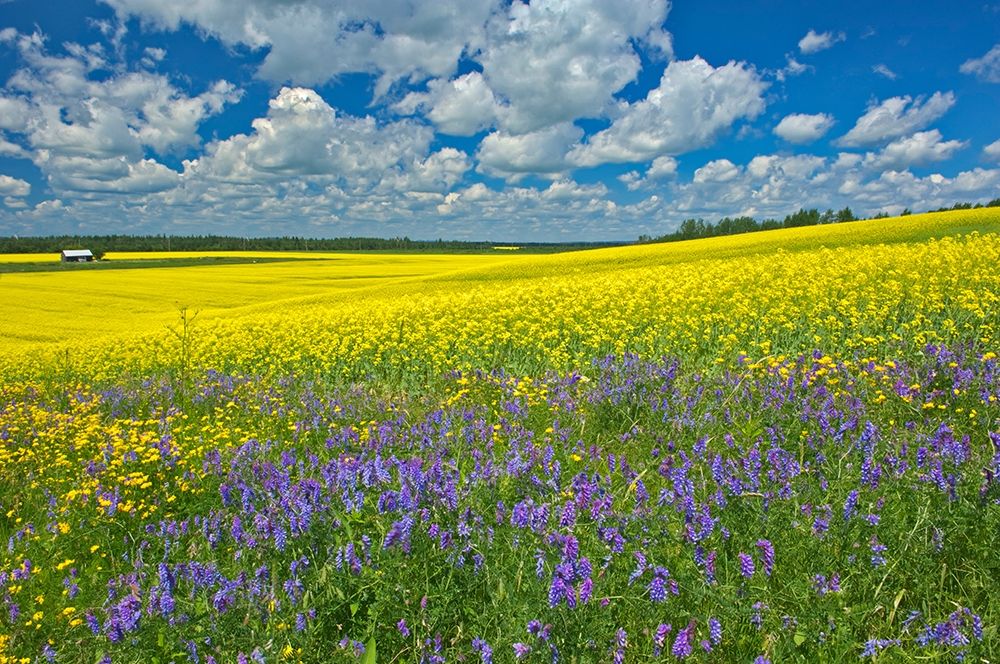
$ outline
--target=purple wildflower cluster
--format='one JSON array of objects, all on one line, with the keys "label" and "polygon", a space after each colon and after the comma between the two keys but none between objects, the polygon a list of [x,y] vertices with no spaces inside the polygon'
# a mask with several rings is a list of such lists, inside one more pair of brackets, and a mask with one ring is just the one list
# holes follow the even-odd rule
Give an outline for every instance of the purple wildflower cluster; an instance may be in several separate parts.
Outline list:
[{"label": "purple wildflower cluster", "polygon": [[[1000,434],[995,429],[1000,368],[970,350],[930,347],[913,362],[833,361],[819,352],[734,371],[683,372],[678,361],[647,361],[632,355],[599,359],[584,375],[554,373],[528,379],[501,370],[454,375],[443,383],[449,398],[388,397],[368,384],[343,388],[211,374],[182,399],[169,384],[112,390],[94,400],[97,414],[118,424],[152,422],[149,436],[100,441],[94,453],[66,452],[85,480],[69,506],[49,486],[18,495],[37,502],[40,522],[4,525],[8,548],[0,574],[0,627],[31,646],[30,658],[61,661],[69,645],[41,638],[54,598],[75,610],[74,648],[123,662],[130,647],[153,644],[194,661],[279,661],[284,646],[307,649],[319,638],[334,638],[336,658],[360,658],[374,633],[378,650],[408,661],[620,661],[650,657],[741,659],[796,651],[808,657],[853,633],[851,656],[869,657],[890,648],[907,658],[928,649],[972,653],[984,640],[984,625],[973,609],[959,609],[940,622],[921,623],[915,590],[899,597],[902,633],[874,629],[840,604],[868,602],[865,593],[883,580],[894,589],[948,560],[950,575],[984,578],[978,525],[1000,502]],[[58,534],[62,508],[109,534],[99,553]],[[0,418],[31,403],[36,430],[46,415],[68,427],[56,401],[25,394],[0,406]],[[144,517],[131,507],[125,479],[140,471],[156,478],[148,502],[158,508]],[[0,428],[6,451],[33,444],[31,426]],[[63,569],[50,559],[52,542],[70,548]],[[255,642],[235,636],[232,625],[252,626]],[[951,604],[982,607],[952,588]],[[54,579],[46,604],[37,601],[46,579]]]}]

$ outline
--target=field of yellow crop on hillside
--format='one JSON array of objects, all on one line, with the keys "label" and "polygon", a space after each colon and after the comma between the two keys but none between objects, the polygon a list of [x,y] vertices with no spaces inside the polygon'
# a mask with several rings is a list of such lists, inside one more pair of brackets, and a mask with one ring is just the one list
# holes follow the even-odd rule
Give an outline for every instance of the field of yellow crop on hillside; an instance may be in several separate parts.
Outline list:
[{"label": "field of yellow crop on hillside", "polygon": [[635,662],[996,661],[1000,630],[1000,214],[982,209],[545,256],[326,255],[314,261],[0,274],[0,664],[39,662]]},{"label": "field of yellow crop on hillside", "polygon": [[[889,220],[804,228],[689,242],[532,257],[520,256],[333,255],[318,261],[102,272],[7,275],[0,281],[0,313],[7,348],[34,358],[39,371],[54,353],[94,376],[167,367],[179,357],[177,328],[181,310],[197,318],[184,341],[195,362],[210,368],[268,373],[307,369],[349,378],[381,372],[422,377],[457,368],[519,367],[526,370],[567,369],[605,353],[681,354],[725,362],[743,353],[753,357],[795,353],[819,345],[846,355],[883,354],[957,338],[975,339],[985,347],[995,341],[998,239],[989,232],[996,213],[988,210],[931,214]],[[94,344],[99,335],[130,337],[129,343]]]},{"label": "field of yellow crop on hillside", "polygon": [[314,295],[328,295],[389,284],[520,259],[520,257],[484,255],[435,255],[323,254],[262,252],[176,252],[168,254],[109,254],[109,260],[178,259],[220,256],[235,258],[282,258],[286,261],[255,264],[181,266],[120,270],[11,273],[0,275],[0,343],[5,350],[19,353],[30,347],[83,338],[90,345],[95,338],[140,333],[162,333],[183,308],[198,315],[202,321],[254,305]]}]

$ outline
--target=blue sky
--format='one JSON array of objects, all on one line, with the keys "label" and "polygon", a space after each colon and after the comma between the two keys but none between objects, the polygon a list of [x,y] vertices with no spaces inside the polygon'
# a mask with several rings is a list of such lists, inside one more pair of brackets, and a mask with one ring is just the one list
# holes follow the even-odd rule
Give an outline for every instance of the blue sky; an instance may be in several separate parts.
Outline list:
[{"label": "blue sky", "polygon": [[202,0],[196,3],[167,0],[0,0],[0,234],[129,233],[410,237],[509,240],[625,240],[672,231],[686,218],[745,214],[779,218],[802,207],[851,208],[858,214],[924,209],[1000,197],[1000,2],[668,2],[664,0],[577,0],[422,2],[407,0]]}]

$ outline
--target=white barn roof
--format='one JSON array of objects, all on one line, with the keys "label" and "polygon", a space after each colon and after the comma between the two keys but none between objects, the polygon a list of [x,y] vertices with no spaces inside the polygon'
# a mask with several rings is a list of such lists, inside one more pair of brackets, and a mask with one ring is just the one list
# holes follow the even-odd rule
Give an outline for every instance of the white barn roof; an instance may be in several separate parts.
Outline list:
[{"label": "white barn roof", "polygon": [[70,258],[75,257],[92,257],[93,255],[91,251],[86,249],[80,250],[64,250],[61,252],[61,256]]}]

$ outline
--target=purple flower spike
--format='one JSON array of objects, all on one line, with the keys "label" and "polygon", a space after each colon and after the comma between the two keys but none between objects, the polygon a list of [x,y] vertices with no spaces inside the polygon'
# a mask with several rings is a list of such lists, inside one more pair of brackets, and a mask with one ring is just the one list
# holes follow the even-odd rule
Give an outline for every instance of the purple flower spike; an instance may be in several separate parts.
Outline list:
[{"label": "purple flower spike", "polygon": [[745,578],[749,578],[753,576],[755,569],[754,563],[752,558],[750,555],[743,552],[739,552],[738,556],[741,575]]},{"label": "purple flower spike", "polygon": [[720,621],[713,617],[708,620],[710,638],[712,643],[715,645],[719,645],[722,640],[722,626]]},{"label": "purple flower spike", "polygon": [[671,649],[672,654],[679,659],[684,659],[692,654],[692,644],[696,623],[693,619],[686,627],[679,631]]},{"label": "purple flower spike", "polygon": [[764,570],[766,576],[771,576],[774,565],[775,553],[774,548],[770,541],[764,539],[756,541],[756,545],[760,551],[763,564]]}]

